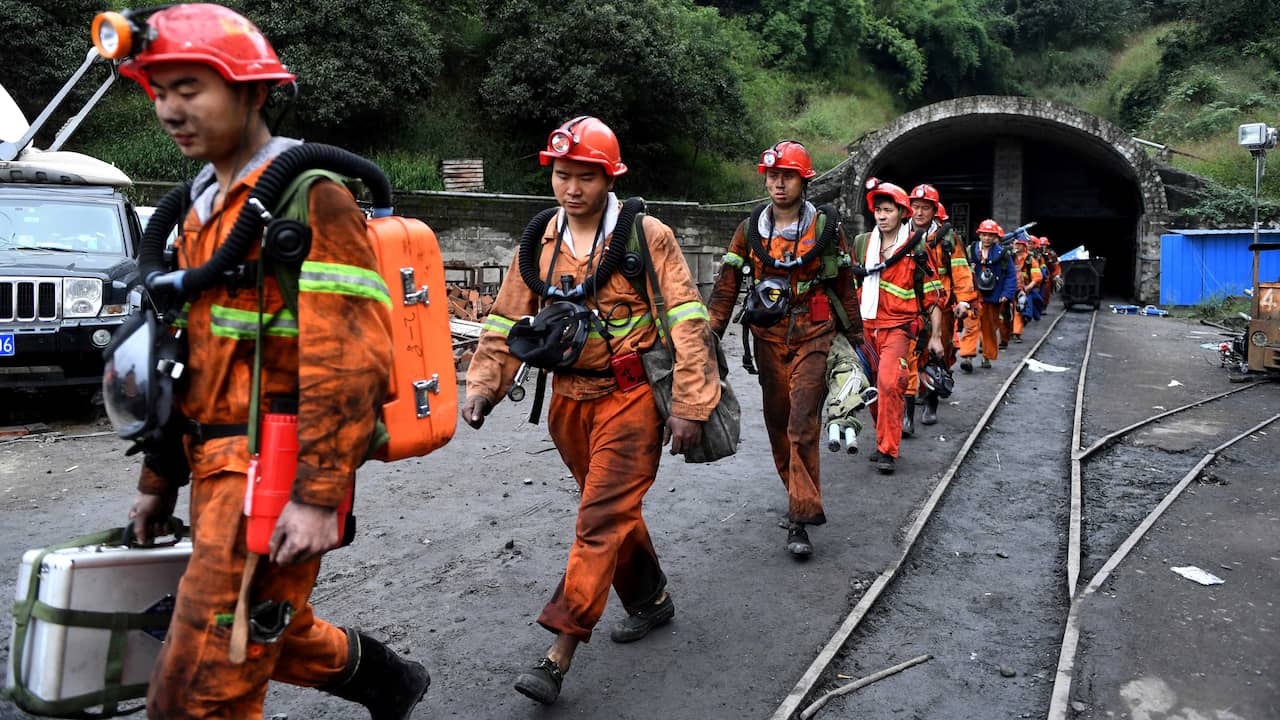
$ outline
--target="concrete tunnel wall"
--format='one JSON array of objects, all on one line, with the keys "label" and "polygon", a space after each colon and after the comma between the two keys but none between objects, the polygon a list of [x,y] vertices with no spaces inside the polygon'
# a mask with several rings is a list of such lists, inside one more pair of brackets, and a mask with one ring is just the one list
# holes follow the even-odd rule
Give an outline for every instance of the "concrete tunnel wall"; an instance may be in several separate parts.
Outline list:
[{"label": "concrete tunnel wall", "polygon": [[961,196],[971,216],[960,218],[971,242],[973,227],[985,216],[995,216],[1008,230],[1032,219],[1040,222],[1033,234],[1048,235],[1059,253],[1083,243],[1096,256],[1108,257],[1105,292],[1146,302],[1158,301],[1160,281],[1160,236],[1170,215],[1164,183],[1156,162],[1125,131],[1111,123],[1074,107],[1026,97],[974,96],[941,102],[908,112],[881,130],[871,132],[849,145],[850,157],[837,172],[827,174],[813,189],[815,198],[836,200],[849,232],[862,232],[872,222],[864,204],[864,181],[873,176],[907,186],[927,181],[938,186],[944,203]]}]

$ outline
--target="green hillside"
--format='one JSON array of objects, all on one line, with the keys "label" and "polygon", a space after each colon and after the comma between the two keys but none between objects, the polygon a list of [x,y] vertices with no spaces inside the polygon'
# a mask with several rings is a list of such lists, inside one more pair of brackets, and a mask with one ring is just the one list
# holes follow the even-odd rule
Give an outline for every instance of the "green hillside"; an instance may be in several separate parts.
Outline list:
[{"label": "green hillside", "polygon": [[[300,79],[301,101],[281,132],[352,147],[382,163],[398,188],[439,190],[441,158],[483,157],[488,190],[545,193],[546,176],[535,160],[548,131],[566,117],[594,113],[618,129],[630,167],[625,189],[655,198],[731,203],[760,194],[754,163],[759,151],[783,137],[808,143],[821,171],[842,161],[847,143],[904,112],[938,100],[970,94],[1026,94],[1075,105],[1116,123],[1136,136],[1172,148],[1165,160],[1214,181],[1196,211],[1209,220],[1237,223],[1252,204],[1253,163],[1235,143],[1235,127],[1242,122],[1280,123],[1280,0],[660,0],[536,2],[532,0],[297,0],[232,0],[230,4],[256,20]],[[76,0],[51,6],[38,0],[0,0],[0,34],[24,40],[0,69],[0,79],[32,116],[83,56],[89,19],[107,0]],[[150,105],[133,82],[121,80],[74,141],[77,148],[115,162],[139,179],[176,179],[193,172],[156,125]],[[1266,177],[1267,214],[1280,220],[1280,171]],[[55,29],[80,27],[84,36]]]}]

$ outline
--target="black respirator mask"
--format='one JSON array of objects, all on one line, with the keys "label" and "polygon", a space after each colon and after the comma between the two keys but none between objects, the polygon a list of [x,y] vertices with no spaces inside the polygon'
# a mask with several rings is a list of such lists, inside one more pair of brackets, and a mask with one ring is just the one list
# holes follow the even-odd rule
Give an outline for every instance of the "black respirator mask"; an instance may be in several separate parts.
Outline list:
[{"label": "black respirator mask", "polygon": [[950,397],[954,389],[954,378],[951,372],[935,357],[931,357],[922,370],[922,380],[927,390],[933,392],[940,398],[945,399]]},{"label": "black respirator mask", "polygon": [[526,316],[515,323],[507,337],[507,343],[513,355],[530,366],[551,371],[572,367],[582,352],[595,319],[594,313],[583,305],[568,301],[556,301],[547,305],[535,316]]},{"label": "black respirator mask", "polygon": [[997,280],[995,271],[991,268],[985,265],[980,267],[974,281],[977,288],[981,293],[988,293],[994,290]]},{"label": "black respirator mask", "polygon": [[789,280],[781,277],[773,277],[762,280],[751,287],[746,296],[742,318],[743,324],[764,328],[774,326],[789,313],[791,292]]}]

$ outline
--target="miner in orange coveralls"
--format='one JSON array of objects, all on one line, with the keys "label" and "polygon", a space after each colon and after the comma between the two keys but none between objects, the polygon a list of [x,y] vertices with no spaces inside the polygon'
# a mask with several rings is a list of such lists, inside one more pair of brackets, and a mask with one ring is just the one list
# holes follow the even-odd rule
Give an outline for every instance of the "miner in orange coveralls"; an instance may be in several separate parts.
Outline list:
[{"label": "miner in orange coveralls", "polygon": [[941,332],[941,309],[945,300],[935,267],[926,249],[923,234],[914,235],[910,219],[912,211],[908,194],[901,187],[872,178],[867,181],[866,204],[875,217],[876,228],[855,238],[853,260],[865,274],[859,283],[860,312],[868,338],[880,357],[876,382],[878,392],[875,417],[877,450],[870,458],[884,475],[894,473],[903,429],[904,397],[908,386],[909,358],[919,340],[927,336],[927,350],[941,357],[945,352]]},{"label": "miner in orange coveralls", "polygon": [[993,218],[981,222],[977,228],[978,242],[973,243],[968,250],[968,259],[973,274],[975,290],[979,293],[981,304],[976,333],[966,324],[966,331],[961,338],[960,355],[966,359],[976,356],[980,338],[983,358],[980,365],[984,368],[990,368],[992,362],[998,358],[998,335],[1002,321],[1002,311],[1017,298],[1017,270],[1013,263],[1013,251],[1000,245],[998,240],[1005,232]]},{"label": "miner in orange coveralls", "polygon": [[1043,287],[1046,311],[1048,309],[1053,292],[1059,289],[1062,282],[1060,262],[1051,245],[1048,237],[1042,236],[1039,241],[1042,263],[1042,269],[1044,273]]},{"label": "miner in orange coveralls", "polygon": [[1018,301],[1011,309],[1010,317],[1006,320],[1005,327],[1015,343],[1021,343],[1025,324],[1021,304],[1033,302],[1032,293],[1038,293],[1042,279],[1042,273],[1038,260],[1034,255],[1030,247],[1031,242],[1036,242],[1034,237],[1029,240],[1019,237],[1014,244],[1014,263],[1018,271]]},{"label": "miner in orange coveralls", "polygon": [[[406,719],[428,688],[429,676],[422,664],[404,661],[383,644],[355,630],[339,628],[315,617],[309,601],[323,553],[339,544],[337,507],[353,485],[355,471],[370,445],[377,410],[386,391],[391,357],[389,295],[376,274],[373,250],[366,240],[364,216],[349,191],[334,182],[316,181],[309,196],[312,248],[302,267],[297,317],[288,310],[273,276],[265,277],[261,307],[268,324],[262,350],[262,388],[266,402],[296,407],[299,446],[297,477],[271,540],[270,563],[259,564],[248,591],[254,618],[273,614],[281,623],[250,637],[245,663],[229,661],[231,623],[247,555],[242,519],[250,460],[246,440],[259,296],[252,288],[217,287],[191,299],[184,316],[190,363],[175,402],[186,420],[186,437],[170,437],[148,448],[131,517],[138,537],[147,539],[174,509],[179,486],[191,480],[192,557],[180,583],[172,622],[152,675],[146,706],[150,718],[260,718],[269,680],[314,687],[366,706],[374,720]],[[152,97],[160,123],[186,157],[208,162],[191,183],[190,208],[175,248],[178,266],[185,269],[204,264],[225,240],[256,181],[275,156],[300,142],[271,135],[261,112],[271,86],[294,81],[258,28],[239,14],[214,4],[167,5],[146,18],[148,40],[143,50],[122,64],[120,72],[137,80]],[[318,271],[326,282],[309,285],[307,279]]]},{"label": "miner in orange coveralls", "polygon": [[816,174],[809,154],[800,142],[782,141],[763,152],[757,170],[764,175],[770,203],[758,206],[733,234],[708,305],[714,332],[722,336],[728,325],[744,275],[752,280],[741,322],[755,340],[755,361],[759,369],[765,424],[775,465],[789,497],[787,550],[797,559],[811,555],[813,547],[804,526],[826,523],[820,484],[821,407],[827,393],[826,368],[828,352],[836,332],[843,332],[855,348],[862,343],[862,329],[853,288],[847,245],[832,207],[816,207],[805,199],[807,184]]},{"label": "miner in orange coveralls", "polygon": [[[674,617],[674,606],[641,510],[642,500],[655,479],[663,444],[669,440],[674,455],[699,443],[702,425],[720,400],[719,373],[706,309],[672,230],[653,217],[644,216],[643,229],[658,287],[646,284],[645,296],[635,287],[648,273],[605,273],[613,257],[623,251],[632,233],[630,212],[612,192],[616,178],[626,172],[617,139],[604,121],[580,116],[552,132],[539,160],[552,166],[551,184],[560,209],[532,221],[497,297],[468,371],[462,419],[477,429],[512,382],[522,361],[512,351],[527,353],[544,326],[547,354],[526,354],[537,364],[554,355],[554,379],[548,417],[550,435],[581,490],[576,532],[564,575],[537,622],[557,636],[545,655],[515,680],[515,690],[541,703],[555,702],[578,643],[589,641],[613,586],[629,615],[609,635],[614,642],[634,642]],[[637,355],[660,341],[650,301],[656,288],[664,295],[675,352],[672,410],[664,426]]]},{"label": "miner in orange coveralls", "polygon": [[[945,352],[939,359],[949,369],[955,362],[954,340],[957,320],[967,318],[977,301],[965,249],[948,226],[944,235],[941,225],[947,220],[937,189],[931,185],[923,184],[913,188],[910,194],[912,213],[912,231],[922,230],[926,231],[926,246],[932,263],[937,269],[936,281],[941,285],[944,301],[941,311],[941,335]],[[910,364],[910,372],[904,419],[903,437],[908,437],[914,433],[914,411],[920,383],[918,373],[924,364],[922,356],[914,355]],[[921,420],[926,425],[936,424],[939,398],[935,392],[927,391],[921,399],[924,407]]]}]

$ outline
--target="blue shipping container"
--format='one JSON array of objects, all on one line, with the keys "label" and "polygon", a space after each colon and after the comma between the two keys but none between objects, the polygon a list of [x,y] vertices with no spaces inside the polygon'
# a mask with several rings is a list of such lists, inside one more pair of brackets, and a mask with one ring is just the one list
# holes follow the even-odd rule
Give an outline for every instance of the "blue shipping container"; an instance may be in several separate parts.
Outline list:
[{"label": "blue shipping container", "polygon": [[[1253,241],[1252,230],[1181,230],[1161,236],[1161,264],[1160,305],[1194,305],[1219,295],[1241,296],[1252,284],[1253,255],[1247,248]],[[1280,280],[1280,251],[1262,253],[1259,278],[1266,281]],[[1260,241],[1266,243],[1280,243],[1280,230],[1265,230],[1260,232]]]}]

